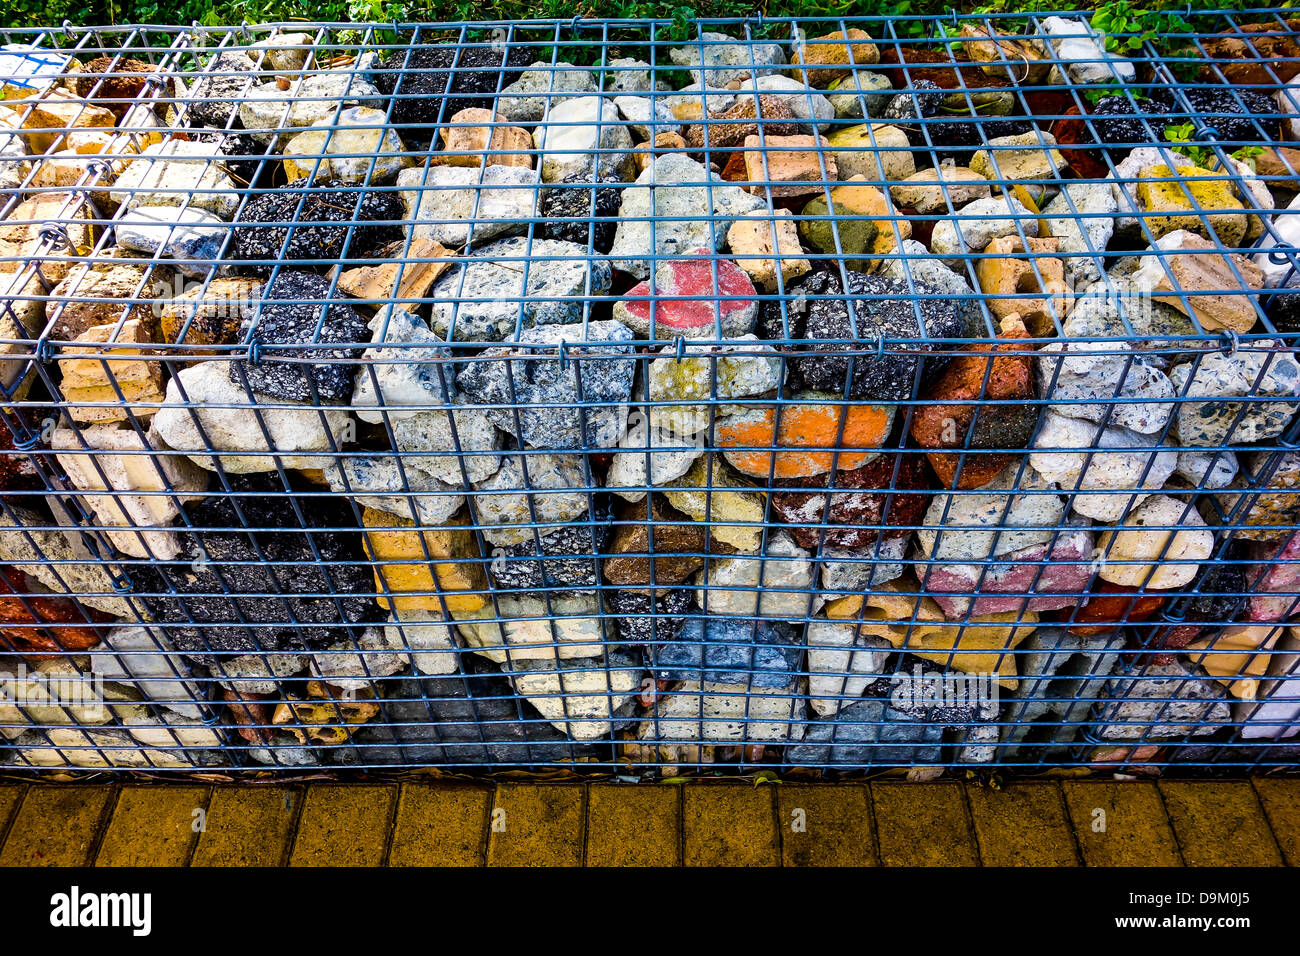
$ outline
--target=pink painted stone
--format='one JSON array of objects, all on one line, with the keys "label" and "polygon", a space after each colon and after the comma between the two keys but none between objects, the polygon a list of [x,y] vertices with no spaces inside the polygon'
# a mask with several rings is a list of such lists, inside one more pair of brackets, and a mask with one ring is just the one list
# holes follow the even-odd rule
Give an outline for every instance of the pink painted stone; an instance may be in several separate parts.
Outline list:
[{"label": "pink painted stone", "polygon": [[1294,534],[1281,544],[1274,542],[1249,542],[1248,557],[1253,563],[1247,566],[1247,579],[1252,596],[1247,603],[1245,620],[1251,622],[1271,622],[1282,621],[1300,614],[1300,534]]},{"label": "pink painted stone", "polygon": [[[756,291],[749,276],[731,261],[703,256],[661,262],[655,272],[653,294],[650,282],[641,282],[627,292],[628,298],[615,304],[612,317],[626,325],[641,337],[650,337],[652,305],[657,339],[665,339],[680,336],[687,338],[712,338],[718,336],[718,322],[721,318],[721,338],[734,338],[754,330],[757,314]],[[686,298],[645,298],[653,295]]]},{"label": "pink painted stone", "polygon": [[1037,544],[1002,556],[993,565],[935,564],[929,570],[923,587],[939,605],[949,620],[959,620],[968,614],[978,616],[1003,612],[1040,611],[1077,606],[1092,577],[1093,533],[1084,527],[1060,534],[1048,555],[1048,543]]}]

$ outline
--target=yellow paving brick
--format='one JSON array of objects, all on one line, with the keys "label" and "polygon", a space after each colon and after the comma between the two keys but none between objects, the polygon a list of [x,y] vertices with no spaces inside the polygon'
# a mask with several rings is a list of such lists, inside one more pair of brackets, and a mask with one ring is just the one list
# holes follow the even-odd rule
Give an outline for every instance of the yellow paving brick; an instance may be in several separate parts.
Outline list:
[{"label": "yellow paving brick", "polygon": [[1183,865],[1172,826],[1166,814],[1163,801],[1154,783],[1145,781],[1062,781],[1061,788],[1085,865],[1098,867],[1129,866],[1176,867]]},{"label": "yellow paving brick", "polygon": [[859,784],[809,785],[786,783],[777,788],[783,864],[787,866],[870,866],[878,862],[869,787]]},{"label": "yellow paving brick", "polygon": [[871,784],[881,863],[887,866],[977,866],[979,859],[961,785],[956,783],[917,784],[895,783]]},{"label": "yellow paving brick", "polygon": [[290,859],[290,866],[379,866],[384,862],[396,788],[377,786],[316,785],[308,788]]},{"label": "yellow paving brick", "polygon": [[484,864],[491,790],[485,787],[404,784],[401,788],[388,862],[390,866],[480,866]]},{"label": "yellow paving brick", "polygon": [[29,788],[10,826],[6,842],[0,853],[0,866],[85,866],[89,864],[101,823],[115,793],[115,788],[101,784],[88,786],[36,785]]},{"label": "yellow paving brick", "polygon": [[1184,860],[1188,866],[1282,866],[1281,854],[1250,781],[1236,781],[1162,781],[1158,784]]},{"label": "yellow paving brick", "polygon": [[684,790],[683,827],[683,857],[686,866],[775,866],[780,864],[780,835],[777,828],[774,787],[767,785],[728,784],[719,786],[687,785]]},{"label": "yellow paving brick", "polygon": [[582,866],[584,857],[584,825],[586,788],[581,785],[558,784],[544,785],[522,784],[502,784],[497,786],[490,818],[487,861],[491,866]]},{"label": "yellow paving brick", "polygon": [[103,836],[95,861],[97,866],[130,866],[177,867],[186,865],[197,836],[202,826],[210,793],[209,788],[203,786],[164,785],[160,786],[131,786],[122,788]]},{"label": "yellow paving brick", "polygon": [[[1267,818],[1288,866],[1300,866],[1300,779],[1256,778],[1253,783]],[[0,819],[4,814],[0,810]]]},{"label": "yellow paving brick", "polygon": [[3,841],[10,821],[21,802],[26,789],[25,785],[0,785],[0,846],[3,846]]},{"label": "yellow paving brick", "polygon": [[675,786],[592,784],[588,792],[587,847],[586,865],[591,866],[679,866],[681,861],[680,842],[680,788]]},{"label": "yellow paving brick", "polygon": [[1053,783],[1010,783],[1002,790],[972,786],[965,790],[976,834],[981,861],[984,866],[1016,866],[1039,867],[1079,865],[1079,857],[1060,792]]},{"label": "yellow paving brick", "polygon": [[276,786],[272,787],[216,787],[212,795],[206,817],[206,829],[200,836],[192,858],[193,866],[231,866],[235,867],[282,866],[287,859],[295,820],[301,807],[304,794],[297,788]]}]

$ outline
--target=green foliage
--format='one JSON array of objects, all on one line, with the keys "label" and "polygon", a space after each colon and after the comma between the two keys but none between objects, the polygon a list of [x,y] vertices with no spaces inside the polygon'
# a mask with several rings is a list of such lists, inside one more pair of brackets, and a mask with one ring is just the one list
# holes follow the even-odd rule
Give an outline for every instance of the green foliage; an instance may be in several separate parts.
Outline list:
[{"label": "green foliage", "polygon": [[1085,91],[1084,95],[1091,105],[1095,105],[1103,98],[1127,94],[1135,100],[1146,100],[1150,98],[1144,90],[1128,87],[1117,81],[1113,80],[1107,83]]},{"label": "green foliage", "polygon": [[1194,123],[1188,122],[1167,127],[1164,132],[1164,138],[1169,142],[1175,144],[1174,151],[1186,156],[1194,165],[1207,169],[1218,162],[1211,150],[1192,142],[1195,132]]},{"label": "green foliage", "polygon": [[1093,27],[1107,35],[1106,46],[1109,51],[1122,54],[1139,50],[1148,42],[1160,51],[1172,41],[1168,35],[1191,32],[1191,28],[1181,15],[1164,10],[1162,2],[1153,7],[1138,6],[1129,0],[1113,0],[1096,8],[1091,21]]}]

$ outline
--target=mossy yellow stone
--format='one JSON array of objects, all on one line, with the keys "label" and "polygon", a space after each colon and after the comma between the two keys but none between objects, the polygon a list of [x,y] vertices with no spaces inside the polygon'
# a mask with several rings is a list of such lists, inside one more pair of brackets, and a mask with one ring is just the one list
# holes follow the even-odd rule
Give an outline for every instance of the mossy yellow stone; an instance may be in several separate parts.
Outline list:
[{"label": "mossy yellow stone", "polygon": [[835,159],[840,178],[846,181],[857,177],[876,182],[883,180],[900,181],[912,176],[916,171],[912,148],[905,132],[898,126],[878,122],[856,125],[835,130],[827,135],[826,139]]},{"label": "mossy yellow stone", "polygon": [[1162,164],[1143,168],[1137,186],[1137,197],[1140,208],[1150,215],[1144,217],[1155,239],[1184,228],[1213,240],[1216,235],[1223,244],[1230,247],[1238,247],[1246,236],[1247,218],[1230,179],[1212,179],[1213,173],[1195,166],[1179,166],[1175,174],[1170,167]]},{"label": "mossy yellow stone", "polygon": [[485,607],[487,599],[485,592],[487,583],[476,541],[462,519],[444,527],[413,530],[414,522],[391,513],[365,508],[363,514],[365,548],[370,558],[378,562],[399,562],[375,565],[379,605],[394,610],[443,610],[469,612]]},{"label": "mossy yellow stone", "polygon": [[1000,686],[1010,690],[1018,688],[1017,668],[1014,654],[997,652],[1012,650],[1030,636],[1037,626],[1038,616],[1033,612],[1010,612],[974,617],[962,624],[947,624],[940,608],[932,598],[920,594],[918,585],[908,581],[895,581],[868,595],[850,595],[828,603],[824,610],[828,619],[860,621],[860,634],[883,638],[896,648],[905,648],[911,654],[966,673],[985,674],[997,673]]},{"label": "mossy yellow stone", "polygon": [[[894,219],[895,213],[883,191],[872,185],[852,181],[831,190],[829,204],[825,197],[817,197],[803,207],[799,225],[800,235],[809,247],[824,254],[842,253],[846,258],[845,267],[851,271],[868,272],[873,270],[878,261],[858,257],[873,254],[882,255],[893,251],[897,245],[895,231],[897,226],[897,238],[908,239],[912,233],[910,222],[903,218]],[[835,241],[836,233],[840,239],[838,250]]]},{"label": "mossy yellow stone", "polygon": [[712,540],[731,546],[742,552],[754,552],[761,542],[765,509],[762,495],[752,490],[721,490],[726,489],[752,489],[721,458],[705,456],[699,459],[686,474],[672,483],[680,490],[666,490],[665,495],[672,506],[696,520],[713,522],[708,532]]}]

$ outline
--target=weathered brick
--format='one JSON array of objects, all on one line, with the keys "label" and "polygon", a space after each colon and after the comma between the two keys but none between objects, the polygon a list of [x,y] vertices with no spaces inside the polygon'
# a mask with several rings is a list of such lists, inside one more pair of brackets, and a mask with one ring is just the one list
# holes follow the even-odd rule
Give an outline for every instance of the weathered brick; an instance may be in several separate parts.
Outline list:
[{"label": "weathered brick", "polygon": [[886,866],[974,866],[979,864],[979,857],[961,786],[955,783],[921,784],[881,783],[871,785],[881,863]]},{"label": "weathered brick", "polygon": [[161,786],[123,787],[105,830],[95,861],[97,866],[179,867],[186,865],[205,817],[210,791],[208,787],[165,784]]},{"label": "weathered brick", "polygon": [[683,858],[686,866],[728,866],[737,867],[776,866],[780,864],[781,855],[775,808],[775,795],[772,787],[737,784],[716,786],[687,786],[684,790]]},{"label": "weathered brick", "polygon": [[469,786],[403,784],[400,792],[388,862],[390,866],[452,866],[463,867],[484,865],[492,794],[488,788]]},{"label": "weathered brick", "polygon": [[582,866],[584,858],[585,787],[570,785],[501,784],[497,788],[490,818],[487,863],[493,866]]},{"label": "weathered brick", "polygon": [[1084,862],[1089,866],[1182,866],[1176,838],[1155,783],[1144,781],[1063,781],[1062,791]]}]

